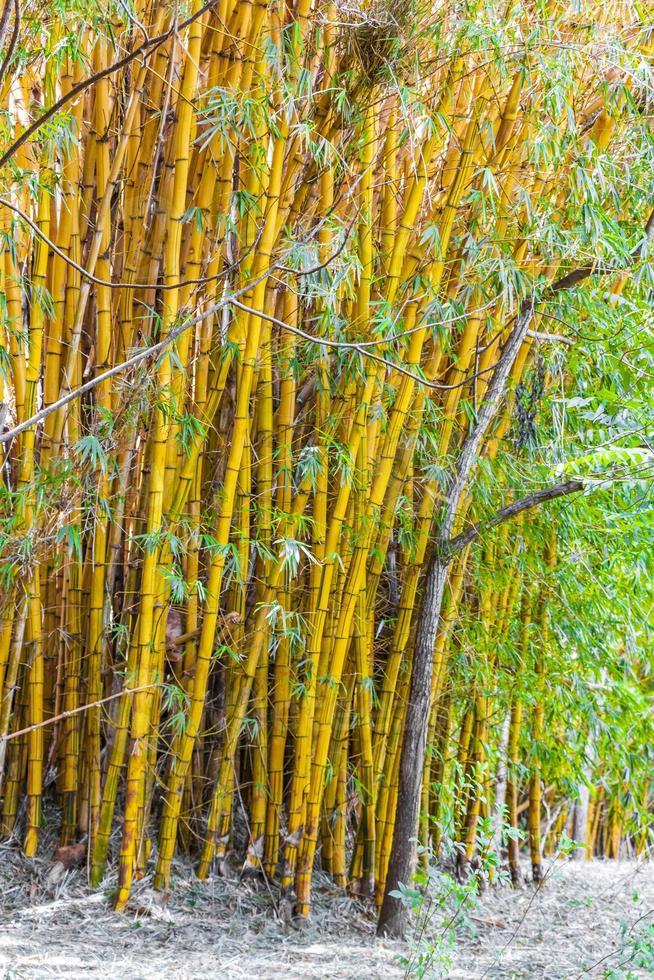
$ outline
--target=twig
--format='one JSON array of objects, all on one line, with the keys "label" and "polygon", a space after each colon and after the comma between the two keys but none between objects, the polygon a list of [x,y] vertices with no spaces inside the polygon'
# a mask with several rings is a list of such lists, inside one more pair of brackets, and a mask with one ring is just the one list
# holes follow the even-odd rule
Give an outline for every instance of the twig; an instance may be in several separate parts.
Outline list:
[{"label": "twig", "polygon": [[157,684],[150,684],[144,686],[133,688],[124,688],[120,691],[101,699],[76,708],[67,710],[51,718],[44,721],[10,733],[5,735],[0,735],[0,744],[19,737],[41,728],[57,723],[61,720],[86,711],[112,701],[127,694],[133,694],[161,686]]},{"label": "twig", "polygon": [[489,973],[489,970],[495,967],[501,960],[504,954],[516,937],[542,887],[553,869],[561,853],[557,853],[545,874],[539,881],[523,914],[519,920],[513,932],[494,960],[491,965],[481,976],[478,980],[485,980]]},{"label": "twig", "polygon": [[[17,43],[19,38],[21,21],[20,0],[14,0],[14,22],[12,34],[8,48],[0,67],[0,83],[4,78],[16,48]],[[7,2],[2,17],[4,23],[6,11],[9,9],[9,2]]]},{"label": "twig", "polygon": [[[589,974],[598,966],[610,958],[625,950],[624,949],[624,941],[619,949],[611,951],[590,965],[589,967],[585,968],[577,975],[576,980],[578,980],[585,975]],[[624,939],[629,937],[638,923],[654,914],[654,909],[651,909],[641,915],[634,921],[625,935]],[[625,961],[618,966],[624,965],[627,961]]]},{"label": "twig", "polygon": [[0,158],[0,167],[7,163],[22,145],[49,120],[59,112],[63,107],[76,98],[98,81],[113,74],[140,58],[148,57],[178,31],[182,30],[204,16],[209,11],[218,5],[219,0],[210,0],[179,24],[175,24],[170,29],[159,35],[149,39],[124,57],[76,84],[55,102],[10,145]]},{"label": "twig", "polygon": [[39,411],[18,425],[0,435],[0,445],[9,441],[27,429],[43,420],[49,415],[92,390],[100,383],[139,363],[146,358],[163,350],[186,331],[221,310],[238,296],[244,294],[264,278],[269,276],[268,270],[257,279],[243,286],[233,295],[225,297],[196,316],[184,322],[170,332],[160,341],[137,352],[129,358],[95,377]]}]

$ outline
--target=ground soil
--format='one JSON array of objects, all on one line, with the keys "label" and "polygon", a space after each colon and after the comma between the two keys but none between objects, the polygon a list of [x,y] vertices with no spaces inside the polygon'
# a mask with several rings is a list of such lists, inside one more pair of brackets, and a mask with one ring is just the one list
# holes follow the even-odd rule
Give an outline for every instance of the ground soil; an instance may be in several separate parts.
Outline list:
[{"label": "ground soil", "polygon": [[[54,869],[50,858],[28,863],[9,847],[0,848],[0,976],[3,980],[96,977],[108,980],[203,980],[207,978],[358,978],[364,980],[405,976],[411,945],[376,941],[372,912],[334,889],[325,878],[317,877],[312,923],[300,931],[293,926],[274,892],[259,882],[217,877],[199,884],[182,865],[177,868],[176,887],[165,906],[145,879],[137,885],[127,913],[114,914],[110,902],[113,880],[95,894],[86,889],[84,870]],[[518,891],[503,887],[489,889],[469,904],[459,919],[449,965],[445,960],[447,949],[431,965],[427,976],[464,980],[599,977],[621,980],[654,976],[654,955],[647,954],[654,946],[654,865],[633,862],[553,863],[541,888],[528,884]],[[427,929],[420,949],[424,955],[440,936],[442,919],[436,916]]]}]

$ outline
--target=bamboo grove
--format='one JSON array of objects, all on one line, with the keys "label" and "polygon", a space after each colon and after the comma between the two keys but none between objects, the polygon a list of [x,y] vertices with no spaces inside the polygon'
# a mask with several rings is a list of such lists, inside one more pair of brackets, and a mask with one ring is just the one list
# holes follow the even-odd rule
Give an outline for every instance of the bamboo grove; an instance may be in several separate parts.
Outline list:
[{"label": "bamboo grove", "polygon": [[[263,0],[109,2],[5,3],[1,19],[0,152],[2,434],[0,685],[1,830],[36,856],[46,810],[58,816],[62,844],[86,841],[91,885],[117,866],[116,908],[124,908],[134,880],[153,873],[155,889],[169,890],[176,855],[189,855],[201,879],[236,854],[244,868],[293,894],[298,917],[309,915],[313,869],[382,904],[398,806],[398,783],[417,626],[438,523],[459,454],[495,389],[495,402],[453,517],[453,537],[553,479],[554,465],[587,455],[608,437],[573,412],[579,384],[629,391],[631,420],[643,411],[647,379],[635,392],[624,372],[648,355],[646,333],[654,151],[650,129],[654,40],[646,3],[479,2],[423,5],[407,0],[373,0],[369,4]],[[615,569],[584,574],[580,558],[602,554],[601,514],[628,505],[629,485],[616,489],[553,503],[479,534],[452,557],[433,650],[429,715],[417,837],[435,853],[454,842],[460,866],[496,850],[517,881],[522,840],[538,879],[542,858],[565,832],[583,842],[589,855],[647,851],[651,802],[646,757],[628,722],[631,711],[652,725],[646,628],[626,637],[624,608],[603,598]],[[634,527],[628,526],[620,570],[645,625],[651,615],[646,580],[633,584]],[[642,432],[604,462],[615,469],[647,442]],[[571,402],[564,436],[549,401]],[[521,316],[526,324],[510,363],[504,357]],[[628,326],[629,341],[610,340]]]}]

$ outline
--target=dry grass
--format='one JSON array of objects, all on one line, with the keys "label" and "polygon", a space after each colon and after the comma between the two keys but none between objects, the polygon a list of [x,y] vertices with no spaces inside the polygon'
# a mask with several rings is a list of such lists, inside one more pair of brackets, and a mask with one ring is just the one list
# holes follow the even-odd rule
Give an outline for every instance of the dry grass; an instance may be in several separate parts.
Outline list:
[{"label": "dry grass", "polygon": [[[472,918],[475,934],[460,935],[452,968],[448,975],[451,980],[521,980],[528,977],[543,980],[583,980],[590,977],[620,980],[654,976],[654,865],[650,862],[620,861],[595,861],[581,864],[562,862],[551,865],[544,885],[536,891],[530,884],[517,891],[502,888],[493,890],[481,896]],[[634,944],[644,939],[646,948],[642,960],[650,965],[641,965],[632,956]]]},{"label": "dry grass", "polygon": [[[237,875],[197,882],[188,865],[177,863],[174,889],[165,907],[146,878],[136,886],[127,913],[115,915],[110,906],[115,880],[110,877],[99,892],[88,891],[84,869],[66,871],[56,882],[51,870],[55,839],[44,843],[44,857],[28,863],[13,844],[0,845],[0,977],[4,980],[97,977],[109,980],[196,980],[219,977],[270,980],[277,978],[390,978],[404,975],[398,959],[406,950],[399,944],[376,941],[372,911],[334,888],[324,876],[316,875],[312,923],[300,932],[290,923],[277,893],[256,879],[239,880]],[[631,978],[653,975],[623,961],[631,939],[654,920],[654,868],[629,862],[595,862],[589,865],[555,864],[543,889],[494,889],[481,896],[466,928],[461,929],[452,966],[445,975],[455,980],[502,980],[600,977]],[[621,922],[633,927],[625,942]],[[608,957],[588,972],[581,972],[604,957]]]},{"label": "dry grass", "polygon": [[[3,980],[96,977],[106,980],[200,980],[204,978],[313,978],[317,977],[368,978],[403,976],[396,959],[401,948],[396,944],[376,942],[372,912],[337,889],[322,875],[316,876],[314,913],[309,925],[300,931],[290,923],[277,893],[258,880],[216,876],[201,884],[181,861],[175,866],[175,886],[165,907],[147,877],[135,886],[126,914],[115,914],[111,907],[111,894],[117,881],[110,875],[101,890],[92,893],[87,887],[85,869],[69,870],[54,882],[50,857],[27,862],[13,843],[0,846],[0,976]],[[47,856],[54,853],[56,842],[42,849]]]}]

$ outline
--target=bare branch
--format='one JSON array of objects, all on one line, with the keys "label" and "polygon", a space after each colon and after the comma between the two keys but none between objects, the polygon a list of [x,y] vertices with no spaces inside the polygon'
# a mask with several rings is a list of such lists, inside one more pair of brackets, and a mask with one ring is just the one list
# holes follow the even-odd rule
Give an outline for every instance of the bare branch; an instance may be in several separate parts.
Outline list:
[{"label": "bare branch", "polygon": [[[20,0],[14,0],[14,22],[10,42],[0,67],[0,84],[5,76],[12,58],[14,54],[20,33],[21,19]],[[10,0],[8,0],[3,11],[0,32],[2,35],[2,42],[3,44],[8,20],[8,14],[10,6]]]},{"label": "bare branch", "polygon": [[577,480],[571,480],[564,483],[542,489],[517,500],[503,508],[499,509],[491,518],[484,522],[472,525],[463,532],[450,540],[445,547],[446,553],[452,557],[478,538],[483,533],[513,518],[526,511],[531,510],[548,501],[557,499],[583,490],[584,482]]},{"label": "bare branch", "polygon": [[543,342],[561,343],[572,346],[575,342],[574,339],[565,336],[561,334],[554,334],[531,330],[527,330],[527,336],[533,339]]},{"label": "bare branch", "polygon": [[143,691],[153,689],[161,685],[154,683],[134,688],[125,687],[120,691],[106,697],[73,709],[69,709],[44,721],[4,735],[0,735],[0,745],[6,742],[17,738],[38,729],[52,725],[62,720],[100,706],[128,694],[135,694]]},{"label": "bare branch", "polygon": [[7,163],[21,146],[26,142],[40,129],[42,125],[54,116],[66,105],[75,99],[98,81],[117,72],[139,58],[147,58],[160,46],[166,42],[173,34],[186,28],[218,5],[219,0],[210,0],[179,24],[174,24],[170,29],[159,35],[149,39],[127,55],[75,85],[36,119],[5,151],[0,158],[0,167]]}]

